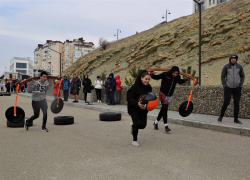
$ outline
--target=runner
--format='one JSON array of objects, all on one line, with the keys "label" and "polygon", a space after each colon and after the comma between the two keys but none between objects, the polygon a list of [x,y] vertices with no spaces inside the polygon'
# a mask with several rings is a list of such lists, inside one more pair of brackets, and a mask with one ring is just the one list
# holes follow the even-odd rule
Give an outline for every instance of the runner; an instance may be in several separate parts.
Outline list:
[{"label": "runner", "polygon": [[32,104],[34,115],[30,118],[25,120],[24,128],[27,130],[28,130],[29,126],[28,127],[29,122],[38,118],[40,113],[40,109],[42,110],[43,114],[43,120],[42,127],[42,131],[48,132],[48,129],[46,128],[47,116],[47,110],[48,108],[46,98],[46,91],[49,87],[50,86],[49,82],[51,83],[51,79],[48,83],[47,77],[48,75],[46,71],[42,71],[40,75],[40,80],[36,81],[34,81],[34,80],[28,83],[28,93],[32,93]]},{"label": "runner", "polygon": [[137,78],[135,82],[127,92],[127,98],[128,104],[127,106],[129,115],[131,116],[133,123],[131,127],[131,132],[133,136],[133,140],[132,145],[136,146],[140,146],[139,145],[137,141],[138,131],[139,129],[143,129],[146,127],[147,123],[147,114],[148,112],[144,106],[141,102],[138,102],[141,95],[145,93],[150,92],[152,91],[152,87],[149,83],[150,79],[150,77],[149,73],[145,70],[141,70],[139,73]]},{"label": "runner", "polygon": [[[157,130],[158,130],[158,123],[163,116],[163,119],[165,127],[165,131],[167,132],[171,131],[167,123],[167,114],[168,108],[172,99],[172,96],[174,92],[176,84],[182,84],[188,81],[189,79],[190,78],[185,79],[181,79],[180,74],[179,76],[180,70],[179,72],[179,67],[175,66],[173,66],[169,72],[164,72],[158,75],[154,75],[154,70],[150,71],[150,76],[151,74],[152,79],[159,80],[157,79],[162,79],[159,93],[159,97],[160,103],[162,106],[157,118],[155,122],[154,123],[154,129]],[[189,76],[191,76],[190,73]]]}]

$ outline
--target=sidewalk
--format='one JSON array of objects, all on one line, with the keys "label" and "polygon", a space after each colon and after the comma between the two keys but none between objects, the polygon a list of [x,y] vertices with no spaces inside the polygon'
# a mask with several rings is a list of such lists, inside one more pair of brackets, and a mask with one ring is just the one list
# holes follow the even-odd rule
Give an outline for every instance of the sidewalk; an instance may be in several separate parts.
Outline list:
[{"label": "sidewalk", "polygon": [[[208,129],[211,130],[224,132],[241,135],[244,136],[250,136],[250,119],[241,119],[239,120],[243,123],[242,125],[236,124],[233,121],[235,120],[231,117],[224,117],[222,121],[222,123],[218,123],[217,118],[218,120],[218,116],[207,115],[201,114],[192,114],[188,117],[184,117],[180,116],[178,112],[174,111],[168,111],[168,122],[170,123],[193,127],[198,128]],[[87,105],[83,100],[79,100],[79,102],[77,103],[72,103],[73,99],[69,99],[68,102],[64,102],[64,106],[69,106],[82,108],[94,110],[102,112],[108,112],[112,111],[121,112],[122,115],[128,115],[127,110],[127,106],[125,105],[106,105],[103,103],[99,103],[95,102],[91,105]],[[156,120],[156,118],[159,112],[159,109],[155,109],[154,111],[150,111],[148,114],[148,119],[154,121],[152,120]],[[29,93],[19,93],[19,97],[20,96],[31,98],[31,94]],[[53,96],[47,96],[47,100],[48,102],[52,102],[54,98]],[[151,121],[147,124],[150,125]],[[162,119],[160,123],[161,124],[162,123]]]}]

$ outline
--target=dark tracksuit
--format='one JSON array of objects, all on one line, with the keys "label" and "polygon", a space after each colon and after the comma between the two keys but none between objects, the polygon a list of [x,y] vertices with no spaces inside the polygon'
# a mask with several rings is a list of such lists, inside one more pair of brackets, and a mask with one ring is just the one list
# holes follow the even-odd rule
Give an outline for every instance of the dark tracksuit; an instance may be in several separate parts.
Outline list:
[{"label": "dark tracksuit", "polygon": [[220,116],[222,116],[223,117],[225,112],[227,108],[230,103],[231,97],[231,95],[233,95],[234,101],[234,118],[236,119],[238,118],[239,108],[239,104],[241,95],[241,91],[244,81],[245,76],[244,73],[242,66],[236,62],[237,63],[233,64],[232,65],[231,60],[233,57],[237,59],[235,60],[238,60],[238,58],[237,54],[233,53],[229,55],[229,63],[226,65],[224,67],[221,74],[221,81],[224,88],[224,102],[222,107]]},{"label": "dark tracksuit", "polygon": [[92,83],[90,79],[89,79],[87,74],[87,79],[86,77],[85,79],[86,74],[85,76],[84,74],[84,78],[82,82],[83,87],[84,99],[86,103],[87,99],[87,93],[91,93],[91,87]]},{"label": "dark tracksuit", "polygon": [[[110,103],[110,105],[115,105],[115,97],[116,85],[116,81],[114,77],[114,75],[115,74],[111,73],[109,75],[110,82],[109,80],[109,89],[113,91],[109,91]],[[110,77],[111,75],[111,79]]]},{"label": "dark tracksuit", "polygon": [[138,105],[139,99],[141,95],[152,91],[152,89],[151,85],[143,85],[141,79],[141,74],[144,72],[146,72],[146,70],[141,70],[143,71],[140,71],[138,76],[135,82],[127,92],[127,96],[128,106],[127,104],[128,113],[131,117],[133,122],[132,129],[133,127],[133,140],[136,141],[137,141],[138,131],[138,129],[143,129],[146,127],[147,123],[147,115],[148,111],[146,110],[142,110]]},{"label": "dark tracksuit", "polygon": [[[179,84],[182,84],[186,82],[187,80],[181,78],[179,74],[175,77],[172,76],[172,73],[176,71],[180,72],[179,71],[179,67],[175,66],[173,66],[169,72],[164,72],[158,75],[151,75],[152,79],[159,80],[157,79],[162,79],[161,83],[160,92],[164,94],[167,98],[168,95],[168,97],[173,95],[177,82]],[[164,124],[167,124],[167,113],[169,105],[169,104],[165,103],[167,104],[162,103],[162,106],[157,118],[157,121],[159,121],[163,116]]]}]

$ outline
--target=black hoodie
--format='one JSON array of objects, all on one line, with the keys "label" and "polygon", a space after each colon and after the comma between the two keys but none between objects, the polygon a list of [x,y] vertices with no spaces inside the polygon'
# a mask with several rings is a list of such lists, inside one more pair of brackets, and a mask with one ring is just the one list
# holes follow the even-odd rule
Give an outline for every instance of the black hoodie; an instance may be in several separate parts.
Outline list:
[{"label": "black hoodie", "polygon": [[[84,80],[83,78],[82,85],[84,86],[83,91],[84,92],[90,93],[91,91],[91,87],[90,87],[92,84],[91,80],[89,79],[87,74],[85,75],[84,74]],[[86,75],[87,75],[87,78],[85,78]]]},{"label": "black hoodie", "polygon": [[134,112],[143,112],[147,113],[149,111],[145,110],[142,110],[138,105],[139,99],[141,95],[152,91],[152,88],[150,84],[146,85],[143,84],[141,80],[141,77],[142,73],[147,72],[146,70],[140,70],[140,71],[137,77],[135,82],[127,92],[127,98],[128,104],[127,106],[128,112],[130,115]]},{"label": "black hoodie", "polygon": [[[113,73],[110,73],[109,76],[109,80],[110,78],[109,85],[109,89],[112,89],[112,91],[116,91],[116,81],[114,77]],[[110,77],[111,75],[112,77],[111,79]]]},{"label": "black hoodie", "polygon": [[176,77],[174,78],[172,75],[173,72],[178,71],[178,74],[179,72],[179,67],[175,66],[173,66],[169,72],[164,72],[158,75],[152,75],[151,77],[154,79],[159,80],[157,79],[162,79],[161,84],[160,91],[166,95],[167,96],[172,96],[174,92],[176,84],[182,84],[186,82],[186,80],[182,79],[181,78],[179,74]]}]

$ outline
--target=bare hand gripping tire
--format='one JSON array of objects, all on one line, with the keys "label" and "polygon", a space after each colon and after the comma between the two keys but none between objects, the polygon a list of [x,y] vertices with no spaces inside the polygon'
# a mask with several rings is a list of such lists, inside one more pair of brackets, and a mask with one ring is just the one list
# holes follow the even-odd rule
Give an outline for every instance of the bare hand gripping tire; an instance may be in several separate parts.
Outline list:
[{"label": "bare hand gripping tire", "polygon": [[121,117],[121,113],[117,112],[102,112],[104,113],[100,113],[99,117],[101,121],[120,121],[122,116]]},{"label": "bare hand gripping tire", "polygon": [[65,125],[74,124],[74,117],[72,116],[56,116],[58,117],[54,117],[54,124],[57,125]]}]

